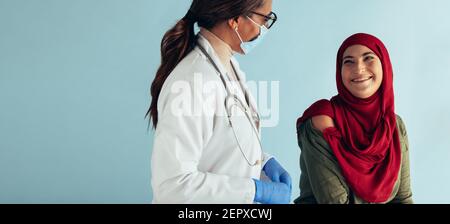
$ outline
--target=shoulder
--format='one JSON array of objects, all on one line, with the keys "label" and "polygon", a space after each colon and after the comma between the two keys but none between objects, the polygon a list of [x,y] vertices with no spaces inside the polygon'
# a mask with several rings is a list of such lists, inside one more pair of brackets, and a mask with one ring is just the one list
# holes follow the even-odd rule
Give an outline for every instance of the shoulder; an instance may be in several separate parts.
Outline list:
[{"label": "shoulder", "polygon": [[401,146],[403,154],[404,153],[408,151],[409,151],[409,143],[408,136],[405,124],[402,118],[398,115],[396,115],[397,128]]},{"label": "shoulder", "polygon": [[397,126],[400,136],[405,137],[407,136],[407,133],[405,124],[403,120],[400,116],[396,114],[396,120]]},{"label": "shoulder", "polygon": [[205,87],[204,84],[209,84],[222,85],[221,80],[218,74],[214,68],[209,62],[207,58],[202,54],[198,48],[194,48],[185,58],[180,61],[169,75],[165,81],[162,88],[162,93],[169,89],[174,88],[173,85],[176,87],[187,85],[190,87],[198,88]]},{"label": "shoulder", "polygon": [[[158,105],[167,105],[168,102],[175,98],[180,99],[180,95],[187,97],[208,97],[212,91],[218,90],[224,92],[217,92],[220,93],[224,93],[225,91],[220,77],[212,65],[209,63],[207,58],[201,53],[199,49],[194,48],[186,57],[179,62],[164,82],[159,96]],[[222,95],[220,94],[216,94],[216,98]]]},{"label": "shoulder", "polygon": [[311,119],[313,127],[321,132],[322,132],[326,129],[332,127],[334,127],[334,123],[333,119],[329,116],[325,115],[318,115],[311,118]]},{"label": "shoulder", "polygon": [[301,150],[301,155],[305,160],[309,160],[314,159],[322,164],[327,164],[331,166],[335,164],[335,158],[334,153],[326,140],[323,136],[322,132],[313,127],[312,120],[313,119],[309,119],[304,122],[298,126],[298,130],[297,135],[298,145]]},{"label": "shoulder", "polygon": [[196,47],[188,54],[179,63],[174,69],[169,76],[169,78],[177,80],[181,80],[192,81],[195,77],[195,75],[201,75],[203,81],[214,80],[220,80],[219,76],[217,72],[214,68],[209,62],[207,58],[202,54],[200,50]]},{"label": "shoulder", "polygon": [[324,138],[322,132],[315,128],[313,125],[312,119],[307,119],[306,121],[300,124],[297,128],[297,133],[298,143],[302,151],[317,151],[317,150],[325,152],[325,151],[329,151],[328,148],[328,144]]}]

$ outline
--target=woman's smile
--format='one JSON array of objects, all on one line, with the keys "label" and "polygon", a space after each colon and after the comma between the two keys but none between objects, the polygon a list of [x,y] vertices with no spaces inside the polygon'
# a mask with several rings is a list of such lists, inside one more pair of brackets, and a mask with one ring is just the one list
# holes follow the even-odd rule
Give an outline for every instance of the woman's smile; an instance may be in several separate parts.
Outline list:
[{"label": "woman's smile", "polygon": [[360,77],[352,79],[351,78],[351,82],[350,82],[353,89],[362,92],[360,91],[365,91],[371,88],[373,85],[375,81],[374,78],[374,76],[362,76],[364,77]]},{"label": "woman's smile", "polygon": [[359,84],[360,84],[373,79],[373,76],[364,76],[366,77],[361,77],[350,80],[354,83]]}]

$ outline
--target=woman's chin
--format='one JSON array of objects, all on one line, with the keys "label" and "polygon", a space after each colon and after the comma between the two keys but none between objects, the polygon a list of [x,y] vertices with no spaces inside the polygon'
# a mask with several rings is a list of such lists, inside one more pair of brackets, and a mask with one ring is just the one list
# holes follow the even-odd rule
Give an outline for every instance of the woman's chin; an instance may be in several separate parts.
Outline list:
[{"label": "woman's chin", "polygon": [[370,97],[377,91],[373,89],[375,84],[372,82],[366,82],[364,83],[354,84],[354,82],[351,86],[351,89],[349,89],[353,96],[354,96],[361,99],[365,99]]},{"label": "woman's chin", "polygon": [[363,89],[354,89],[351,91],[350,91],[352,95],[358,98],[362,99],[366,99],[372,96],[376,91],[374,91],[370,88],[367,88]]},{"label": "woman's chin", "polygon": [[360,92],[352,93],[352,95],[360,99],[365,99],[369,98],[375,94],[375,92],[371,91],[363,91],[365,92]]}]

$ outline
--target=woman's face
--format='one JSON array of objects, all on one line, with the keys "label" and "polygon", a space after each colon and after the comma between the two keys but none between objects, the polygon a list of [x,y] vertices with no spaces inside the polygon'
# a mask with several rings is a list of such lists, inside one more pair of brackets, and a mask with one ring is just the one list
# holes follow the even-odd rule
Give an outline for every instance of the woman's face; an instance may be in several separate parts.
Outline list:
[{"label": "woman's face", "polygon": [[381,85],[383,77],[382,63],[377,55],[367,47],[362,45],[354,45],[347,48],[343,55],[342,68],[341,72],[343,84],[352,95],[358,98],[364,99],[368,98],[377,92]]},{"label": "woman's face", "polygon": [[[266,19],[262,16],[255,14],[249,14],[249,19],[245,16],[241,16],[240,19],[239,23],[237,27],[237,30],[241,36],[244,42],[248,42],[252,41],[258,37],[260,33],[260,29],[259,25],[262,25],[266,23]],[[269,15],[272,11],[272,0],[265,0],[263,6],[253,11],[255,12],[264,15]],[[236,48],[238,48],[240,53],[243,53],[239,46],[241,42],[240,41],[236,36],[236,44],[237,42]],[[251,21],[252,19],[255,23]],[[257,25],[254,23],[259,24]]]}]

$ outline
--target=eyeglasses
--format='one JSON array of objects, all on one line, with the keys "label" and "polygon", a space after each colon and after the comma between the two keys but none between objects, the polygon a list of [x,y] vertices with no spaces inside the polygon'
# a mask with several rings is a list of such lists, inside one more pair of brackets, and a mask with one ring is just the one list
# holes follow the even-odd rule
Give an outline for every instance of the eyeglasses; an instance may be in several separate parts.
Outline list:
[{"label": "eyeglasses", "polygon": [[259,16],[264,17],[265,21],[264,27],[265,26],[268,28],[266,29],[270,29],[274,24],[277,20],[277,16],[274,12],[270,12],[269,15],[266,15],[252,11],[251,13]]}]

